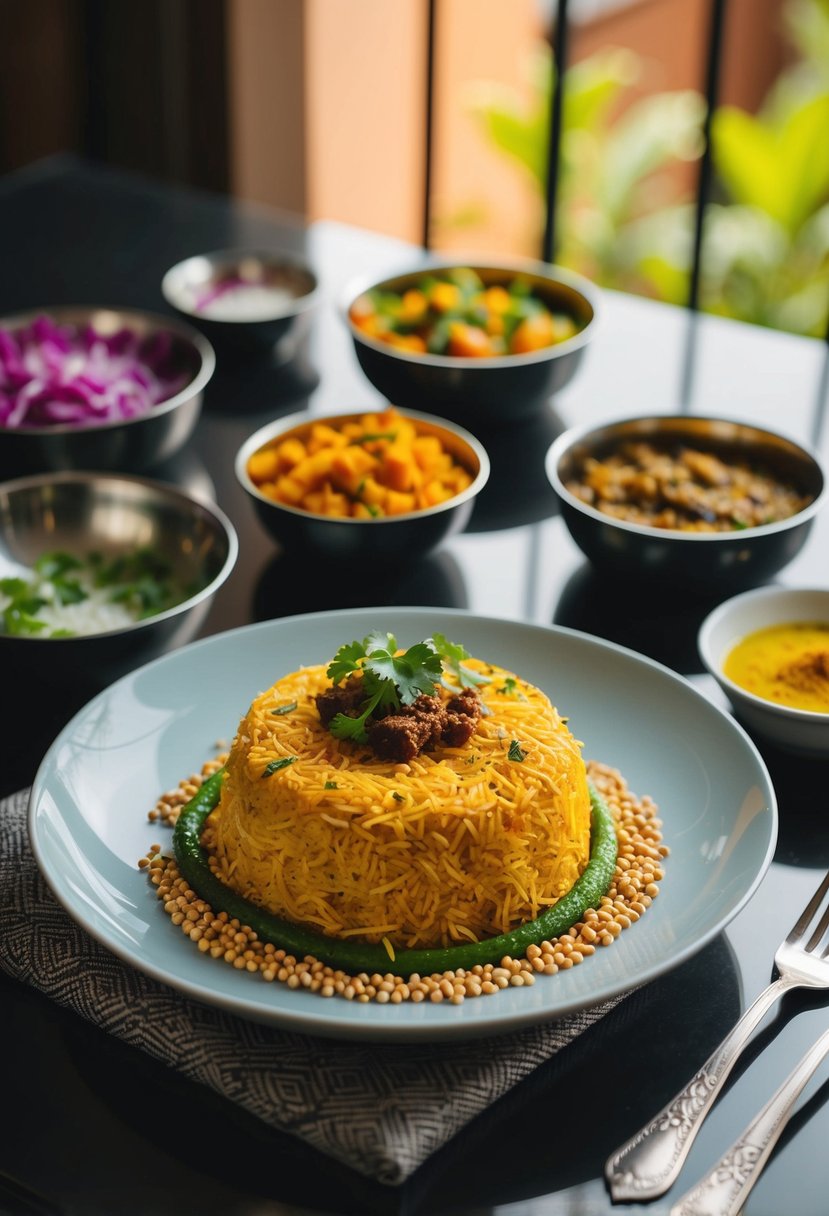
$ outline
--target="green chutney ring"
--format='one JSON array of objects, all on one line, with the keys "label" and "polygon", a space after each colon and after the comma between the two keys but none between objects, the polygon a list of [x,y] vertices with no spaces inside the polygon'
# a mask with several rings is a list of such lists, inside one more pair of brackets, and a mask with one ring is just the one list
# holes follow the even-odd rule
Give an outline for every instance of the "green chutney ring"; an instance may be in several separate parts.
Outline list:
[{"label": "green chutney ring", "polygon": [[523,957],[529,946],[553,939],[568,931],[591,908],[597,908],[614,878],[617,856],[617,838],[611,811],[592,783],[588,784],[591,804],[591,853],[584,871],[567,893],[535,919],[496,937],[444,947],[395,950],[393,957],[382,943],[372,944],[330,937],[274,915],[229,889],[211,870],[200,839],[205,821],[218,802],[225,771],[223,767],[209,777],[180,812],[173,834],[173,848],[180,872],[198,896],[219,912],[251,928],[259,937],[301,960],[308,955],[338,970],[354,975],[361,973],[395,974],[405,978],[414,973],[425,975],[499,963],[504,956]]}]

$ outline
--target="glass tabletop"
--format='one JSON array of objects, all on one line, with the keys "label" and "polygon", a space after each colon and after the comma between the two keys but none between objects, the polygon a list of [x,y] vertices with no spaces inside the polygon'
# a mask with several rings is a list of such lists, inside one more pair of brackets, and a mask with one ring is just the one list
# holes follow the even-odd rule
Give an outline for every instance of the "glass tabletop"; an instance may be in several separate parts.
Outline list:
[{"label": "glass tabletop", "polygon": [[[725,704],[696,653],[696,630],[712,602],[610,585],[585,562],[560,520],[542,463],[551,440],[570,424],[653,411],[715,413],[770,424],[829,453],[826,424],[827,356],[824,344],[607,292],[602,326],[577,376],[537,420],[478,436],[489,450],[494,472],[466,531],[403,571],[346,583],[281,552],[261,527],[233,474],[232,455],[251,432],[272,418],[304,409],[319,413],[370,408],[381,400],[359,371],[338,307],[350,279],[416,262],[420,252],[384,236],[321,221],[306,229],[289,218],[61,160],[0,181],[0,312],[68,303],[119,304],[166,312],[159,286],[163,271],[186,255],[217,247],[262,244],[307,255],[321,278],[323,299],[309,337],[292,361],[219,362],[192,445],[154,474],[215,497],[238,529],[241,555],[231,578],[218,593],[203,633],[313,611],[380,605],[445,607],[532,623],[565,625],[619,643],[668,665],[721,705]],[[56,1210],[85,1212],[380,1213],[491,1212],[540,1216],[609,1212],[611,1205],[601,1177],[604,1159],[685,1082],[770,977],[774,950],[829,862],[829,838],[820,794],[829,766],[762,747],[780,805],[780,833],[774,861],[754,898],[725,931],[694,957],[642,989],[465,1129],[397,1191],[375,1184],[287,1137],[274,1136],[251,1119],[0,974],[0,1022],[6,1039],[6,1105],[16,1115],[0,1145],[0,1178],[21,1208],[29,1191],[45,1196]],[[661,1214],[724,1150],[826,1024],[820,1001],[794,994],[764,1026],[699,1138],[679,1186],[646,1210]],[[745,1209],[752,1216],[819,1216],[825,1211],[828,1072],[821,1069]],[[41,689],[8,692],[2,795],[29,785],[48,745],[73,712],[98,691],[94,673],[80,672],[72,696],[44,701]],[[804,549],[780,577],[785,583],[827,584],[829,517],[824,511]],[[192,1101],[221,1152],[206,1152],[204,1137],[169,1139],[159,1112]]]}]

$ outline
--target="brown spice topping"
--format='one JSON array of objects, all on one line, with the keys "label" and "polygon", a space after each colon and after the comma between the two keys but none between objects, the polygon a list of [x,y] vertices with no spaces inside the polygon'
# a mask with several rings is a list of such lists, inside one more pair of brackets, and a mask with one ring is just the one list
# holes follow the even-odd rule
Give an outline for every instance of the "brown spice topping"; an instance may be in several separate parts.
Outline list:
[{"label": "brown spice topping", "polygon": [[[409,762],[421,752],[435,749],[441,746],[462,747],[470,738],[481,715],[481,706],[477,691],[467,689],[445,701],[438,695],[421,694],[412,704],[402,706],[391,712],[376,711],[367,723],[368,744],[380,759],[401,763]],[[338,713],[356,717],[365,696],[362,679],[352,675],[348,680],[319,694],[315,700],[323,725],[327,726]]]},{"label": "brown spice topping", "polygon": [[829,683],[829,651],[811,651],[800,655],[780,670],[778,680],[788,686],[802,692],[821,692]]}]

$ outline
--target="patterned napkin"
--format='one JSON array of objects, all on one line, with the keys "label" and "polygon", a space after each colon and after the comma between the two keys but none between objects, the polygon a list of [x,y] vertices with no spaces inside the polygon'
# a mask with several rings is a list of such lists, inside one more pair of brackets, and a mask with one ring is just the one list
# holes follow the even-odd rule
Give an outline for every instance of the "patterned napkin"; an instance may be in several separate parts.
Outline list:
[{"label": "patterned napkin", "polygon": [[28,790],[0,801],[0,966],[15,978],[33,986],[105,1030],[226,1097],[273,1128],[296,1137],[363,1174],[385,1184],[399,1185],[469,1122],[608,1012],[621,997],[586,1011],[508,1035],[469,1042],[397,1045],[344,1042],[307,1037],[254,1023],[191,1000],[122,963],[75,924],[56,901],[38,869],[29,845],[26,821]]}]

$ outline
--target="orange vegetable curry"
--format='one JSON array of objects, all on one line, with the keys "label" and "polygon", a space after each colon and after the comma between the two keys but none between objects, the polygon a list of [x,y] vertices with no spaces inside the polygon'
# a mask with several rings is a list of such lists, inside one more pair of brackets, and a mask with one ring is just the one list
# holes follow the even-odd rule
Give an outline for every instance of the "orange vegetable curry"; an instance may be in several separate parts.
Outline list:
[{"label": "orange vegetable curry", "polygon": [[391,407],[379,413],[370,413],[348,420],[332,419],[316,422],[271,442],[252,454],[247,465],[248,474],[261,493],[275,501],[317,514],[343,518],[366,519],[400,515],[431,508],[458,495],[472,483],[472,474],[446,450],[439,437]]},{"label": "orange vegetable curry", "polygon": [[401,291],[374,289],[361,296],[352,304],[349,315],[354,326],[367,336],[409,353],[475,358],[525,354],[544,349],[572,337],[583,326],[563,310],[554,310],[534,292],[527,276],[517,275],[502,284],[486,285],[474,269],[452,268],[445,271],[426,274],[411,288]]}]

